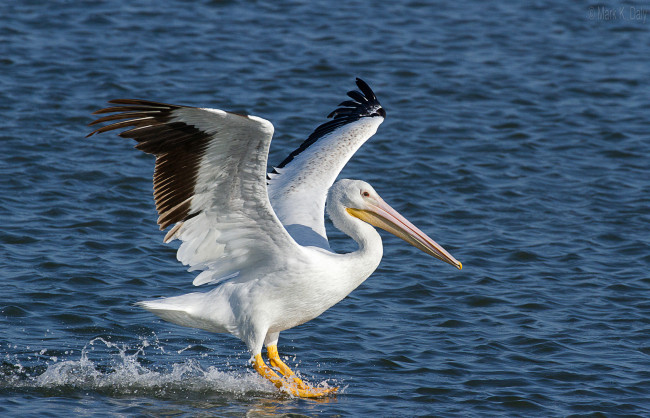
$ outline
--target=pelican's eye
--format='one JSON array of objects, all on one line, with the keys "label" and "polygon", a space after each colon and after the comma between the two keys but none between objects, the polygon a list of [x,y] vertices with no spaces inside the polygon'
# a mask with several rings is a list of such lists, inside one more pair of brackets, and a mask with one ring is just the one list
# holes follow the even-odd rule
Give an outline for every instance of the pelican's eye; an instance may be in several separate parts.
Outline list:
[{"label": "pelican's eye", "polygon": [[370,193],[367,191],[362,191],[362,193],[361,193],[363,197],[370,197]]}]

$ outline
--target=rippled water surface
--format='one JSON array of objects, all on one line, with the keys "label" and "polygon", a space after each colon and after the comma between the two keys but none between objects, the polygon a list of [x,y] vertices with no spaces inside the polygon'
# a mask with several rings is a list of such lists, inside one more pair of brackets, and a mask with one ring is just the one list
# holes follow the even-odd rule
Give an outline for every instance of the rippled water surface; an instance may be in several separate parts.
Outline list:
[{"label": "rippled water surface", "polygon": [[[650,412],[650,8],[645,2],[421,2],[256,2],[179,0],[167,2],[39,1],[3,2],[0,6],[0,255],[0,416],[46,415],[186,415],[497,416],[649,416]],[[340,385],[341,394],[321,401],[295,399],[279,393],[245,365],[250,355],[236,338],[170,325],[131,305],[138,300],[193,291],[192,278],[175,259],[175,246],[162,244],[151,194],[152,157],[134,151],[130,142],[110,133],[85,139],[92,112],[114,98],[141,98],[251,113],[271,120],[277,128],[269,163],[280,163],[343,98],[358,75],[372,86],[388,113],[386,121],[344,170],[343,176],[367,180],[394,206],[464,263],[462,272],[421,253],[392,236],[384,236],[385,257],[376,273],[350,296],[317,319],[281,334],[281,351],[309,382]],[[353,248],[348,239],[332,229],[333,246],[341,250]]]}]

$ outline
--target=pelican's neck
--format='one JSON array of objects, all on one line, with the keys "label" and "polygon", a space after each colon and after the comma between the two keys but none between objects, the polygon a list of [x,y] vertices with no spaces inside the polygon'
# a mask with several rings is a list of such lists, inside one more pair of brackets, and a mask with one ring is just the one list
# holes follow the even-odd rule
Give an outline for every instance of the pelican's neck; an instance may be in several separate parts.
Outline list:
[{"label": "pelican's neck", "polygon": [[378,266],[381,260],[383,253],[383,247],[381,237],[374,227],[367,223],[350,215],[342,205],[335,205],[335,208],[328,207],[328,213],[335,227],[352,238],[358,245],[358,249],[350,253],[340,255],[350,264],[350,269],[356,272],[358,282],[357,285],[364,281]]},{"label": "pelican's neck", "polygon": [[351,221],[352,228],[346,231],[342,231],[351,237],[358,245],[358,250],[351,254],[357,253],[360,255],[365,255],[378,254],[380,259],[383,254],[383,246],[381,237],[375,228],[369,224],[354,217],[348,215]]}]

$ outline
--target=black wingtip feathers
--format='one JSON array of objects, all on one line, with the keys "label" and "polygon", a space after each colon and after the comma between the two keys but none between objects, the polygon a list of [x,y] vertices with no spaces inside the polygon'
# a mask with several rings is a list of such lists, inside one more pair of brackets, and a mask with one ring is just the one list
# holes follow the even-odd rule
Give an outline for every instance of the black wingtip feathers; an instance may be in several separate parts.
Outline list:
[{"label": "black wingtip feathers", "polygon": [[386,112],[379,102],[375,94],[365,81],[356,77],[356,84],[360,91],[354,90],[346,94],[353,100],[347,100],[340,103],[338,108],[333,111],[327,116],[331,120],[317,127],[313,133],[303,143],[299,148],[295,150],[284,160],[276,168],[283,168],[297,156],[320,138],[347,124],[366,117],[386,117]]}]

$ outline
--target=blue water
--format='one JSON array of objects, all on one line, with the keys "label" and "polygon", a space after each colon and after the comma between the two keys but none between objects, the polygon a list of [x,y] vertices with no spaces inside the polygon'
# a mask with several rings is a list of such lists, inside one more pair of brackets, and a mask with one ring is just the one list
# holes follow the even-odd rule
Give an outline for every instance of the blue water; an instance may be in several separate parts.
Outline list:
[{"label": "blue water", "polygon": [[[645,2],[423,2],[306,2],[171,1],[167,2],[25,1],[0,4],[0,278],[0,416],[136,415],[165,416],[321,415],[362,416],[649,416],[650,407],[650,13]],[[92,112],[114,98],[140,98],[251,113],[273,121],[276,131],[269,163],[280,163],[342,99],[358,75],[372,85],[388,115],[384,124],[344,170],[343,177],[368,180],[386,200],[464,263],[460,272],[391,236],[385,236],[385,257],[376,273],[349,297],[312,322],[281,334],[280,349],[308,382],[340,385],[341,394],[319,401],[295,399],[279,393],[246,365],[250,355],[236,338],[170,325],[131,305],[139,300],[190,292],[192,276],[175,259],[175,246],[162,244],[151,193],[152,158],[133,150],[130,142],[108,133],[85,140]],[[347,238],[332,229],[333,247],[344,251],[353,247]]]}]

